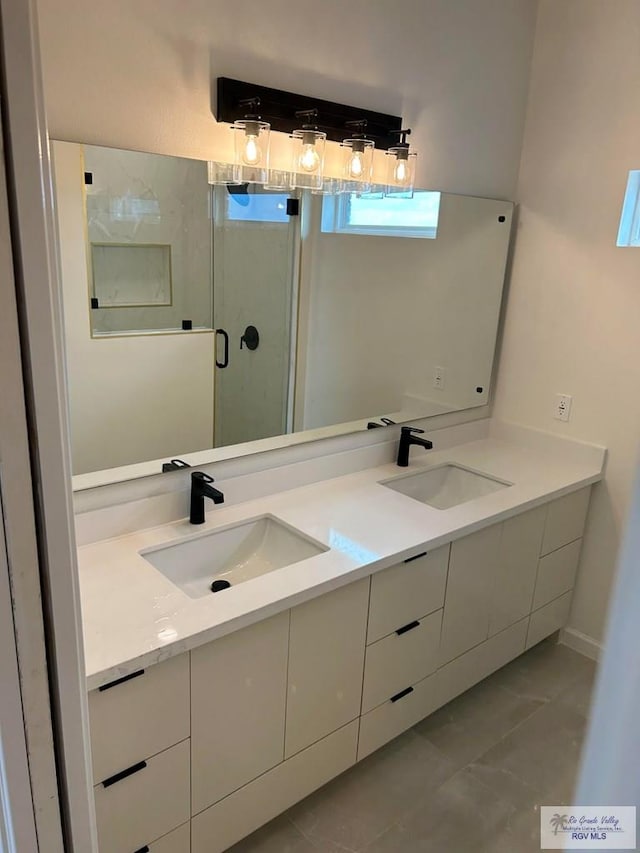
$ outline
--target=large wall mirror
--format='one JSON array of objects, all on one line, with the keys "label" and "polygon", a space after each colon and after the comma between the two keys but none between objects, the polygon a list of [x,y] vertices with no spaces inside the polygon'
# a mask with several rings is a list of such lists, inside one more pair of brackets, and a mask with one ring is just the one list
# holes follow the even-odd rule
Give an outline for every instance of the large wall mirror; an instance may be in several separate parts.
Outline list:
[{"label": "large wall mirror", "polygon": [[385,198],[380,194],[317,194],[248,185],[209,185],[207,164],[195,160],[55,141],[53,149],[61,259],[75,487],[159,472],[163,462],[202,451],[201,464],[246,452],[324,436],[472,408],[488,403],[513,208],[509,202],[416,190],[411,199]]}]

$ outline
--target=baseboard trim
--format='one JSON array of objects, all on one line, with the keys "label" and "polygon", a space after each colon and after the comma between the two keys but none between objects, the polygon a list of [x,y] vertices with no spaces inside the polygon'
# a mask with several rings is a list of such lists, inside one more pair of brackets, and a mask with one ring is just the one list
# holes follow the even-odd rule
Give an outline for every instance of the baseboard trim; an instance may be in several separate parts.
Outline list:
[{"label": "baseboard trim", "polygon": [[599,661],[602,653],[602,644],[591,637],[571,628],[565,628],[560,631],[559,642],[576,651],[596,661]]}]

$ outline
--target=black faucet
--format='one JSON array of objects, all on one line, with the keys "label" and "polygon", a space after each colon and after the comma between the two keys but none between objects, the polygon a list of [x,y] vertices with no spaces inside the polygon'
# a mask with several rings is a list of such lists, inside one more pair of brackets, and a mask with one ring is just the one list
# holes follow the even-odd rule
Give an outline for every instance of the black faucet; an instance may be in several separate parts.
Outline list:
[{"label": "black faucet", "polygon": [[397,459],[397,465],[401,467],[407,467],[409,463],[409,453],[411,445],[416,445],[421,446],[426,449],[430,449],[434,446],[430,440],[418,438],[415,434],[423,434],[424,430],[418,428],[407,426],[402,426]]},{"label": "black faucet", "polygon": [[205,497],[211,498],[215,504],[222,504],[224,501],[224,494],[209,484],[215,482],[211,476],[199,471],[191,473],[190,521],[191,524],[202,524],[205,520],[205,514],[204,501]]}]

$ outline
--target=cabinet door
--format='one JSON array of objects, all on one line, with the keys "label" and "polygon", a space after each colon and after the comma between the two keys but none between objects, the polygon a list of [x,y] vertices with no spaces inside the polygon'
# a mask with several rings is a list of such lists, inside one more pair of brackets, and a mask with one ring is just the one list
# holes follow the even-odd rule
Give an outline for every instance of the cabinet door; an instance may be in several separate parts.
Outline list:
[{"label": "cabinet door", "polygon": [[197,813],[258,776],[283,760],[289,620],[288,611],[198,648],[191,653],[192,751],[192,815]]},{"label": "cabinet door", "polygon": [[360,712],[369,593],[369,577],[294,608],[291,614],[285,758],[291,756],[356,718]]},{"label": "cabinet door", "polygon": [[419,553],[399,564],[382,571],[372,576],[367,642],[371,643],[394,632],[399,628],[436,610],[443,606],[449,556],[449,544],[428,552]]},{"label": "cabinet door", "polygon": [[591,487],[587,487],[549,503],[541,554],[545,555],[583,536],[590,497]]},{"label": "cabinet door", "polygon": [[542,506],[509,519],[503,525],[490,615],[489,636],[494,635],[528,615],[531,610],[539,556],[547,511],[547,506]]},{"label": "cabinet door", "polygon": [[440,663],[444,664],[486,639],[488,635],[491,600],[494,587],[502,525],[494,525],[452,543],[446,592],[440,651]]}]

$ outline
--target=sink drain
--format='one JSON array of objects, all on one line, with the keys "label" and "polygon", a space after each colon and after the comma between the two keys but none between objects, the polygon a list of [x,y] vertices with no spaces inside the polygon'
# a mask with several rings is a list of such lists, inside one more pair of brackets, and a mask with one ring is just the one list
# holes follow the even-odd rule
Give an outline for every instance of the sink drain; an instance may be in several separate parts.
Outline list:
[{"label": "sink drain", "polygon": [[211,591],[215,593],[216,592],[229,588],[232,584],[227,580],[214,580],[210,586]]}]

